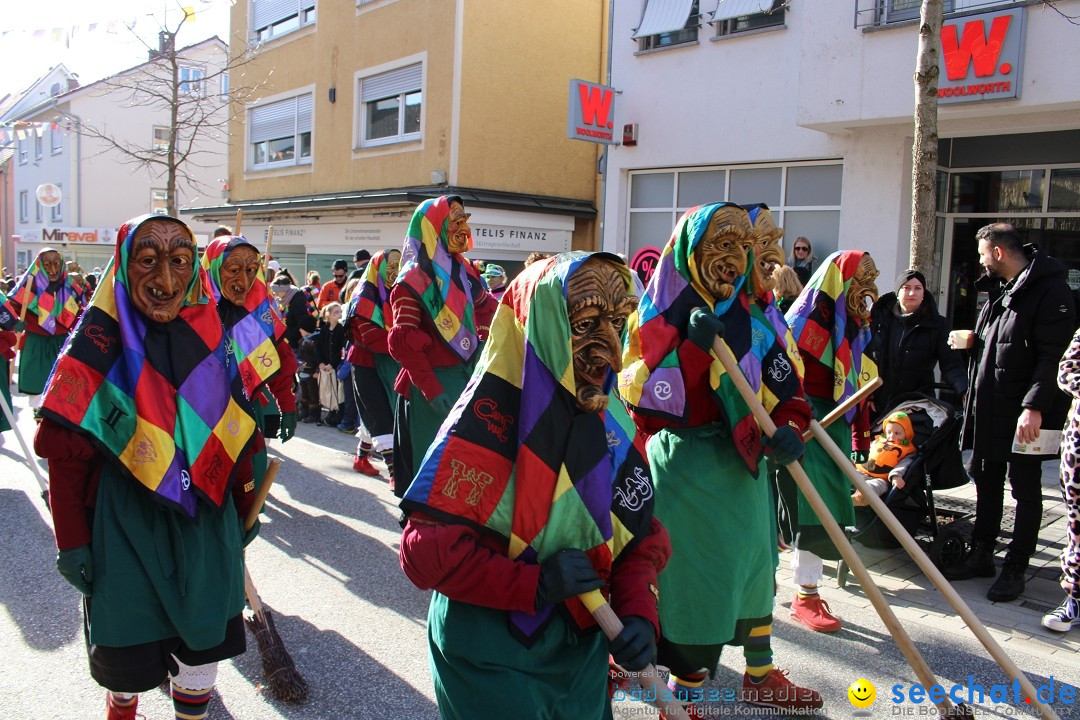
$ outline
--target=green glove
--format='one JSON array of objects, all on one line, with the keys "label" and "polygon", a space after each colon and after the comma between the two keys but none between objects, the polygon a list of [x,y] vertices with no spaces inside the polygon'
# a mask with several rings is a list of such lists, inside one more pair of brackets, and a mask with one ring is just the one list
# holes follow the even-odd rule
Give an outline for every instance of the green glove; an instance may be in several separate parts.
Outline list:
[{"label": "green glove", "polygon": [[430,403],[434,410],[444,417],[448,416],[452,408],[453,404],[445,393],[440,393]]},{"label": "green glove", "polygon": [[282,412],[280,421],[279,438],[283,443],[294,437],[297,421],[297,414],[294,412]]},{"label": "green glove", "polygon": [[90,596],[92,592],[93,570],[93,559],[89,544],[72,549],[59,551],[57,558],[57,569],[64,578],[83,595]]},{"label": "green glove", "polygon": [[23,332],[26,327],[25,321],[18,321],[15,325],[13,329],[16,332]]},{"label": "green glove", "polygon": [[868,453],[856,450],[853,450],[850,454],[850,458],[852,462],[858,464],[865,463],[868,458]]},{"label": "green glove", "polygon": [[243,538],[243,547],[246,547],[258,536],[261,529],[261,522],[257,517],[251,529],[245,532]]},{"label": "green glove", "polygon": [[722,337],[724,332],[724,326],[721,320],[705,308],[694,308],[690,318],[687,333],[688,339],[703,350],[707,352],[711,351],[714,341],[718,335]]}]

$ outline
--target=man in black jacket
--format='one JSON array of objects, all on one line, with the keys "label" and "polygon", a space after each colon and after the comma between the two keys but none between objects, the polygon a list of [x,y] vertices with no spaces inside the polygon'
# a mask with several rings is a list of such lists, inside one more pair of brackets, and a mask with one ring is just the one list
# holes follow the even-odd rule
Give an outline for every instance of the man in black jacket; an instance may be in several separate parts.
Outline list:
[{"label": "man in black jacket", "polygon": [[980,312],[973,337],[960,339],[955,331],[949,341],[955,349],[970,349],[969,386],[961,446],[973,448],[970,472],[976,484],[977,500],[972,552],[964,565],[948,575],[951,579],[995,576],[994,554],[1003,511],[1004,482],[1007,477],[1016,505],[1014,532],[1000,573],[986,595],[994,602],[1014,601],[1024,590],[1027,565],[1035,549],[1042,514],[1041,456],[1013,453],[1013,442],[1027,443],[1037,439],[1040,429],[1061,430],[1068,407],[1068,397],[1056,387],[1056,367],[1076,327],[1076,316],[1064,266],[1032,245],[1023,245],[1017,230],[1007,223],[983,226],[977,233],[979,260],[987,274],[976,282],[976,289],[989,291],[989,299]]}]

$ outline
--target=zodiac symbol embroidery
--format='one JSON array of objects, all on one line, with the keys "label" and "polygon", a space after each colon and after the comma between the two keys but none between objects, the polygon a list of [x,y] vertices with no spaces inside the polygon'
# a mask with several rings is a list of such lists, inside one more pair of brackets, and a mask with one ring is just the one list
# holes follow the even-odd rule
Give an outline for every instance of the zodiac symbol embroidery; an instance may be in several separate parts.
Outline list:
[{"label": "zodiac symbol embroidery", "polygon": [[617,487],[614,493],[620,504],[629,511],[639,511],[653,495],[653,487],[648,478],[644,476],[644,470],[640,467],[635,467],[632,475],[624,479],[625,487]]},{"label": "zodiac symbol embroidery", "polygon": [[667,381],[659,381],[654,384],[653,393],[658,400],[665,401],[671,398],[673,391],[671,384]]},{"label": "zodiac symbol embroidery", "polygon": [[181,471],[180,476],[182,487],[185,491],[190,489],[191,481],[191,477],[188,471],[186,469]]},{"label": "zodiac symbol embroidery", "polygon": [[443,329],[448,331],[453,328],[453,323],[451,319],[447,318],[444,318],[438,322],[439,326]]},{"label": "zodiac symbol embroidery", "polygon": [[465,337],[460,340],[460,345],[463,349],[468,350],[471,346],[471,341],[469,337]]},{"label": "zodiac symbol embroidery", "polygon": [[151,439],[144,433],[143,439],[137,443],[135,450],[135,462],[142,463],[152,463],[156,461],[157,457],[156,449]]},{"label": "zodiac symbol embroidery", "polygon": [[115,339],[104,334],[104,329],[98,325],[89,325],[86,329],[86,335],[103,353],[107,353],[112,343]]},{"label": "zodiac symbol embroidery", "polygon": [[63,401],[74,404],[86,386],[85,379],[77,377],[65,371],[57,372],[57,374],[51,388],[51,392],[55,395],[59,396]]},{"label": "zodiac symbol embroidery", "polygon": [[486,423],[488,431],[494,435],[502,442],[507,442],[507,428],[515,422],[512,416],[499,412],[496,402],[488,397],[478,401],[474,407],[474,414]]},{"label": "zodiac symbol embroidery", "polygon": [[224,463],[222,462],[221,458],[215,455],[212,459],[206,473],[208,478],[216,482],[223,468]]},{"label": "zodiac symbol embroidery", "polygon": [[452,473],[442,491],[444,495],[456,500],[459,483],[463,481],[470,483],[472,487],[465,501],[467,505],[474,506],[478,504],[485,489],[493,480],[493,475],[481,472],[475,468],[466,467],[464,463],[458,460],[450,460]]},{"label": "zodiac symbol embroidery", "polygon": [[791,366],[785,358],[778,356],[773,359],[772,364],[767,368],[767,372],[770,378],[775,382],[781,382],[787,379],[792,370]]},{"label": "zodiac symbol embroidery", "polygon": [[270,367],[273,363],[272,359],[268,357],[268,353],[264,352],[258,356],[259,360],[264,367]]},{"label": "zodiac symbol embroidery", "polygon": [[607,444],[609,448],[618,447],[621,443],[621,439],[616,436],[616,432],[614,430],[607,432]]}]

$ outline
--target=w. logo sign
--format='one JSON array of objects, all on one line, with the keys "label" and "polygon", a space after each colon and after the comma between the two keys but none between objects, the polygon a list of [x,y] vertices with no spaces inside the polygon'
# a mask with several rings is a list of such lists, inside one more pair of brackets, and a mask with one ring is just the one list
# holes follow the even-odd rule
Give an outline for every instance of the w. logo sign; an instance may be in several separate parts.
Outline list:
[{"label": "w. logo sign", "polygon": [[941,45],[944,62],[945,76],[939,84],[938,103],[950,103],[1018,97],[1021,83],[1020,73],[1024,28],[1025,9],[1021,7],[1007,10],[959,18],[945,23],[941,31]]}]

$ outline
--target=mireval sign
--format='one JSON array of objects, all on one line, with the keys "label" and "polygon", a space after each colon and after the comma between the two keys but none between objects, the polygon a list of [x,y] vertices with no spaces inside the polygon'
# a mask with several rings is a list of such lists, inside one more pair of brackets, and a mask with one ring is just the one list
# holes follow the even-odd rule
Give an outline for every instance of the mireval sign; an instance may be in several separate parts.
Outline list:
[{"label": "mireval sign", "polygon": [[615,102],[616,90],[612,87],[573,78],[570,82],[569,93],[567,138],[605,144],[618,144],[613,131],[615,124]]},{"label": "mireval sign", "polygon": [[[110,245],[115,244],[116,236],[116,230],[111,228],[56,227],[55,227],[42,227],[40,243],[47,244],[76,243],[81,244],[105,244]],[[28,236],[27,241],[33,242],[32,236]]]},{"label": "mireval sign", "polygon": [[938,85],[938,102],[944,104],[1019,97],[1025,32],[1025,7],[967,16],[946,21],[941,29],[941,45],[945,72]]}]

